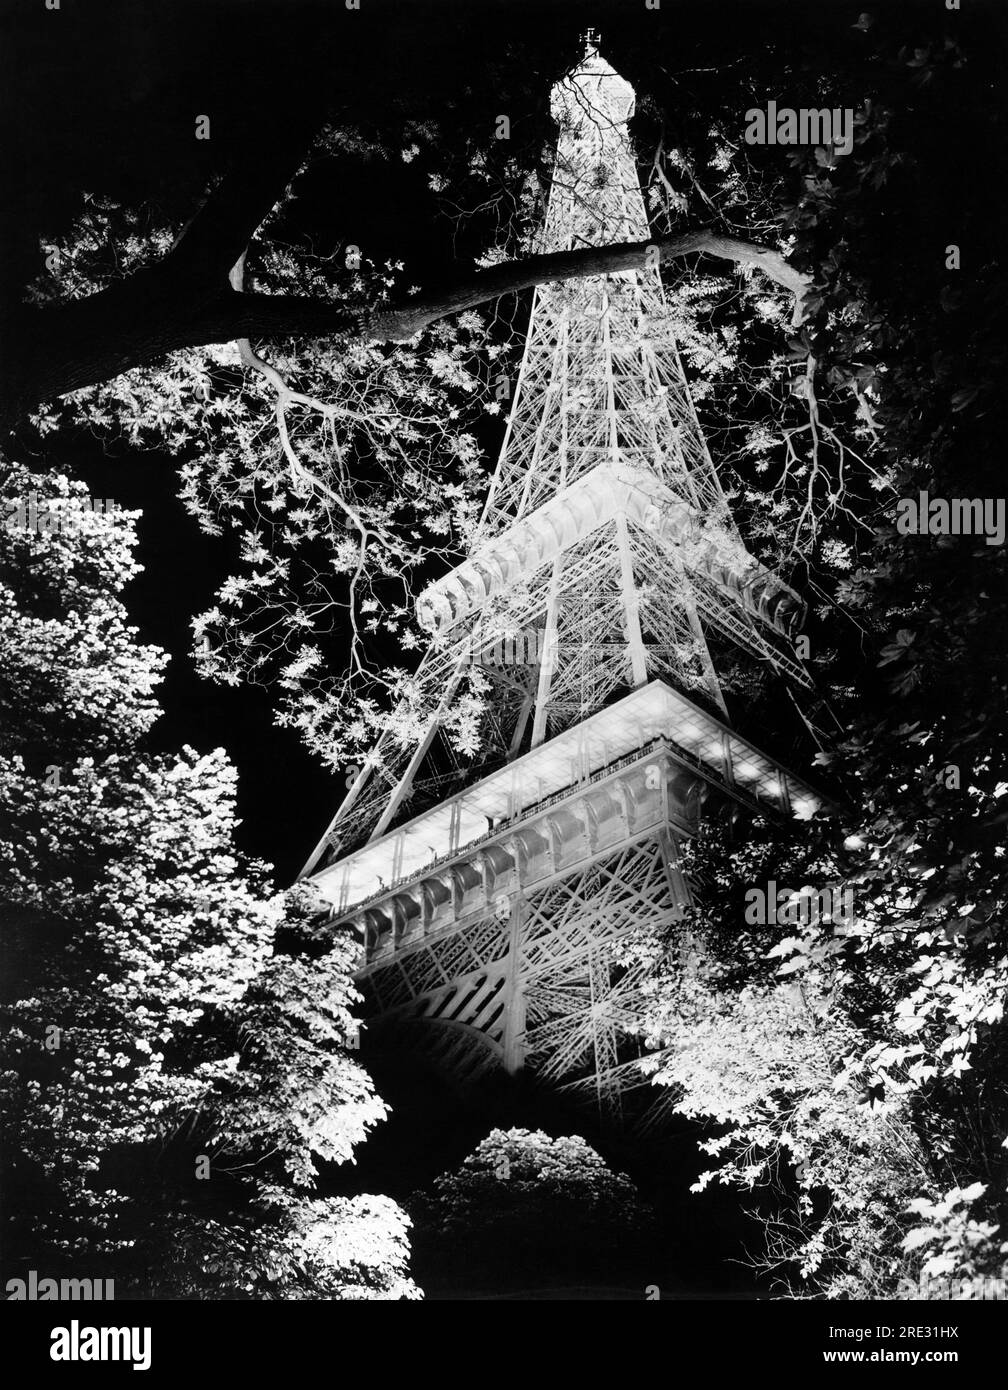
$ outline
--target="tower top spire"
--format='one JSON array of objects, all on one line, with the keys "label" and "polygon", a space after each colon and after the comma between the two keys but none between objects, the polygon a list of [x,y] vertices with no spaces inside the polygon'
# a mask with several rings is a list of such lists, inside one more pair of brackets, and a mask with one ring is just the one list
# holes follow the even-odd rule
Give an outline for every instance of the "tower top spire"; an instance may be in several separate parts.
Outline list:
[{"label": "tower top spire", "polygon": [[581,129],[591,127],[608,131],[624,125],[633,114],[635,95],[632,86],[618,74],[608,61],[598,51],[599,35],[595,29],[589,27],[582,36],[584,56],[553,88],[551,94],[551,108],[554,119],[561,125]]}]

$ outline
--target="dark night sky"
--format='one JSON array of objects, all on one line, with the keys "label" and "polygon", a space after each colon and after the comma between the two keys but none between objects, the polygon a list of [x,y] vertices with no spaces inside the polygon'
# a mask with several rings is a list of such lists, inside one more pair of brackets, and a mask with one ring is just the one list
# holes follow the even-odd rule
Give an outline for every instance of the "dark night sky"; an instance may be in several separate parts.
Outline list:
[{"label": "dark night sky", "polygon": [[[332,110],[360,114],[394,83],[396,69],[429,70],[431,83],[448,89],[469,79],[512,44],[546,101],[549,85],[577,52],[577,34],[589,23],[601,28],[604,51],[619,68],[621,49],[646,51],[678,73],[713,63],[737,63],[785,27],[795,44],[849,57],[857,40],[850,27],[862,9],[936,14],[941,0],[901,7],[842,3],[693,3],[665,0],[660,14],[645,12],[642,0],[603,4],[494,1],[437,4],[361,0],[361,13],[346,12],[342,2],[129,3],[62,0],[59,12],[46,11],[43,0],[0,6],[5,164],[4,268],[11,275],[37,268],[39,234],[58,231],[77,207],[79,189],[97,190],[131,201],[195,195],[235,143],[255,139],[257,126],[304,97],[307,86],[325,83]],[[146,571],[129,589],[126,600],[143,636],[176,654],[159,695],[166,711],[155,732],[161,748],[225,746],[239,768],[244,847],[275,862],[281,882],[291,880],[327,823],[343,786],[304,754],[294,733],[273,729],[268,692],[223,690],[197,680],[188,662],[189,621],[226,572],[221,544],[201,535],[175,499],[172,460],[119,449],[107,458],[94,440],[57,444],[49,464],[75,463],[96,495],[113,495],[122,506],[143,506],[140,558]],[[358,240],[372,254],[402,254],[403,242],[430,262],[451,262],[452,246],[448,224],[401,217],[416,173],[404,165],[391,177],[386,166],[356,169],[338,192],[341,219],[351,206]],[[192,140],[193,113],[212,113],[214,137],[206,146]]]}]

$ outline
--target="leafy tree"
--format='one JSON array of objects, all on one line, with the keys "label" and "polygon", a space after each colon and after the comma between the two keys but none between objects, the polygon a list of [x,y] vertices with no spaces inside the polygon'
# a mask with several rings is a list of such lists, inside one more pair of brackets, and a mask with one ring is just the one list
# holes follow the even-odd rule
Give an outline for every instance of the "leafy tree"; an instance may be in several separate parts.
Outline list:
[{"label": "leafy tree", "polygon": [[439,1279],[490,1270],[495,1278],[526,1280],[575,1274],[582,1277],[610,1270],[619,1251],[632,1244],[650,1215],[627,1176],[611,1170],[603,1158],[579,1135],[552,1137],[541,1131],[493,1129],[457,1169],[436,1179],[427,1190],[415,1194],[409,1206],[416,1224],[418,1260],[426,1258]]},{"label": "leafy tree", "polygon": [[[116,513],[80,528],[50,527],[58,496],[65,512],[87,497],[83,485],[5,462],[0,491],[6,521],[0,533],[0,876],[5,959],[1,1080],[5,1162],[6,1258],[42,1269],[65,1268],[164,1296],[232,1291],[236,1296],[402,1297],[416,1293],[406,1273],[406,1217],[385,1197],[319,1198],[316,1161],[345,1162],[386,1109],[353,1056],[352,941],[315,941],[316,906],[303,895],[272,892],[265,864],[243,860],[235,851],[235,772],[222,752],[155,757],[144,751],[165,654],[137,642],[118,595],[135,572],[135,513]],[[47,519],[40,530],[19,524],[16,508],[34,492]]]},{"label": "leafy tree", "polygon": [[752,1263],[779,1276],[794,1293],[868,1297],[889,1297],[904,1269],[897,1256],[908,1203],[931,1186],[933,1175],[910,1111],[900,1094],[884,1096],[855,1067],[871,1046],[870,1011],[883,1005],[848,966],[855,943],[837,917],[775,926],[749,923],[745,893],[773,882],[796,914],[800,909],[789,894],[808,884],[819,888],[842,884],[842,866],[821,829],[803,824],[799,833],[756,822],[731,842],[719,825],[705,826],[684,852],[684,871],[702,888],[700,900],[677,930],[635,941],[627,955],[651,964],[645,1039],[653,1051],[645,1066],[656,1084],[669,1090],[674,1111],[702,1125],[701,1151],[712,1161],[694,1185],[694,1192],[721,1183],[753,1201],[753,1217],[761,1223],[762,1245],[752,1248]]}]

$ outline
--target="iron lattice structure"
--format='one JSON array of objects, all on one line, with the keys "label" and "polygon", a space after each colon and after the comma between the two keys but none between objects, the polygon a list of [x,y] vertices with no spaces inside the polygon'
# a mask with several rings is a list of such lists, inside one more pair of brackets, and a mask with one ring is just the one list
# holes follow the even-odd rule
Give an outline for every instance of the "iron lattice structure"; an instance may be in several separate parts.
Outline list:
[{"label": "iron lattice structure", "polygon": [[[417,616],[432,642],[417,671],[412,703],[422,714],[420,739],[405,747],[390,729],[373,750],[305,870],[365,943],[359,978],[373,1027],[411,1048],[421,1044],[460,1079],[528,1066],[557,1084],[594,1096],[604,1116],[618,1121],[626,1088],[642,1081],[632,1045],[640,980],[617,961],[620,940],[643,926],[663,927],[679,917],[691,894],[678,866],[680,846],[703,815],[812,814],[819,802],[812,789],[730,729],[715,657],[739,649],[798,687],[811,685],[790,644],[805,615],[799,596],[747,553],[734,525],[691,400],[657,264],[652,268],[544,287],[537,290],[505,437],[471,555],[418,599]],[[648,240],[649,229],[628,133],[634,91],[588,43],[583,61],[551,93],[559,137],[542,250]],[[474,657],[487,692],[478,756],[466,760],[457,753],[456,703],[472,677]]]}]

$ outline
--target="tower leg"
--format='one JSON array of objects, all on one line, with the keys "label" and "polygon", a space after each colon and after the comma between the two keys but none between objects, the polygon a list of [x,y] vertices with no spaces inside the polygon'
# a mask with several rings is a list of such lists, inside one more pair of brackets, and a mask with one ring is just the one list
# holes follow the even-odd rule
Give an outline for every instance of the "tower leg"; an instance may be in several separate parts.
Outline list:
[{"label": "tower leg", "polygon": [[511,905],[509,929],[510,934],[507,983],[505,987],[507,995],[502,1043],[504,1068],[510,1074],[515,1074],[523,1068],[525,1057],[525,995],[519,965],[522,931],[522,900],[519,892]]},{"label": "tower leg", "polygon": [[591,950],[589,962],[590,996],[591,1000],[596,1096],[600,1122],[607,1129],[619,1131],[622,1127],[622,1101],[619,1081],[613,1073],[617,1063],[616,1031],[609,1011],[611,991],[610,971],[607,950],[602,948]]}]

